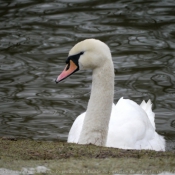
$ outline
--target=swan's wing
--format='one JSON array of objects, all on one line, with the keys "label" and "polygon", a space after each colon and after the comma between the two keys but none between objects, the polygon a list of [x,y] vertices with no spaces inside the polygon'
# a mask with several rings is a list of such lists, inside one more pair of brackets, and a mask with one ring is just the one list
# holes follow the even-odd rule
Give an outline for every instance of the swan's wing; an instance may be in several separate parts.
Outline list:
[{"label": "swan's wing", "polygon": [[141,104],[140,103],[141,108],[145,111],[151,123],[155,130],[155,124],[154,120],[155,118],[155,114],[152,110],[152,105],[151,100],[148,100],[147,104],[144,100],[143,100]]},{"label": "swan's wing", "polygon": [[[155,130],[156,128],[155,123],[154,119],[155,121],[155,114],[152,110],[152,105],[151,100],[148,100],[147,104],[144,100],[143,100],[141,104],[140,103],[141,108],[145,111],[154,129]],[[158,151],[159,150],[165,151],[165,149],[166,143],[164,137],[159,135],[156,131],[154,133],[154,139],[151,139],[150,141],[150,145],[154,145],[155,149],[156,147]]]},{"label": "swan's wing", "polygon": [[113,106],[112,111],[111,117],[109,125],[109,129],[107,141],[107,146],[128,149],[147,149],[164,150],[164,146],[162,140],[161,136],[159,136],[156,132],[149,119],[146,112],[136,103],[131,100],[121,98],[116,105],[117,106]]},{"label": "swan's wing", "polygon": [[73,124],[69,132],[68,137],[68,142],[74,143],[78,143],[78,142],[82,128],[83,123],[85,115],[86,112],[85,112],[81,114],[76,118],[76,119]]},{"label": "swan's wing", "polygon": [[150,132],[154,129],[150,127],[151,125],[149,121],[148,123],[148,119],[146,114],[143,109],[134,102],[128,99],[126,99],[120,98],[118,102],[115,107],[113,106],[109,125],[109,129],[107,142],[107,146],[117,147],[118,148],[131,149],[135,149],[135,145],[138,140],[140,140],[145,137],[146,133],[145,133],[149,128]]}]

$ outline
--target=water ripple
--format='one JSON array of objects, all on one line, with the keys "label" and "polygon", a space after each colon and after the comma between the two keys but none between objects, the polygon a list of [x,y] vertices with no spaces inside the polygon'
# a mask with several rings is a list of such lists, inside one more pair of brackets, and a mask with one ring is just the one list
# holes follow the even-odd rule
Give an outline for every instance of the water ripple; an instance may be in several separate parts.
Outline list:
[{"label": "water ripple", "polygon": [[175,96],[175,51],[175,14],[174,12],[175,6],[173,1],[145,1],[141,0],[137,1],[124,1],[124,0],[105,2],[99,1],[57,0],[53,2],[24,0],[26,1],[16,0],[9,2],[1,1],[0,12],[1,16],[0,23],[0,74],[0,100],[1,104],[0,109],[0,136],[11,135],[36,139],[54,140],[57,139],[66,140],[68,132],[75,118],[82,112],[86,110],[91,88],[91,71],[79,72],[60,84],[56,85],[54,81],[65,65],[65,61],[67,57],[69,49],[77,42],[86,38],[96,38],[100,39],[108,44],[112,53],[115,69],[115,104],[121,96],[132,99],[139,103],[143,100],[151,99],[153,102],[153,108],[156,114],[156,119],[155,119],[157,130],[167,138],[167,150],[175,149],[175,131],[174,127],[175,113],[175,104],[174,100]]}]

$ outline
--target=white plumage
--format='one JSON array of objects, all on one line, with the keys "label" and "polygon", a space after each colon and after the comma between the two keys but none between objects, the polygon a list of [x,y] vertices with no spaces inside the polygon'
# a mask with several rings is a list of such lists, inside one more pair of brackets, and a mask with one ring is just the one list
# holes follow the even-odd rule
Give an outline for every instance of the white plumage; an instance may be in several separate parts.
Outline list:
[{"label": "white plumage", "polygon": [[[112,60],[110,50],[107,45],[102,42],[98,40],[92,39],[87,39],[77,44],[73,47],[69,53],[69,57],[72,58],[72,56],[81,53],[78,59],[78,62],[80,69],[92,69],[92,87],[90,99],[88,103],[87,111],[77,117],[72,126],[68,136],[68,142],[83,144],[87,144],[91,143],[97,145],[103,146],[120,148],[127,149],[147,149],[159,151],[165,151],[165,141],[163,137],[158,134],[155,130],[155,126],[154,117],[155,115],[152,111],[152,105],[150,99],[147,103],[143,101],[140,106],[132,100],[120,98],[116,105],[113,104],[114,84],[114,69]],[[58,81],[60,81],[67,76],[68,72],[64,71],[61,76],[58,77]],[[66,76],[64,78],[64,72]]]},{"label": "white plumage", "polygon": [[[140,106],[134,102],[128,99],[126,99],[120,98],[117,104],[115,106],[113,103],[112,111],[109,124],[109,128],[107,137],[107,141],[106,146],[108,147],[112,147],[126,149],[147,149],[159,151],[165,151],[165,141],[163,137],[157,134],[155,130],[154,114],[151,109],[152,105],[150,99],[147,103],[143,101]],[[68,142],[77,143],[79,139],[83,124],[84,118],[86,113],[85,112],[83,113],[77,117],[73,124],[69,133],[68,140]]]}]

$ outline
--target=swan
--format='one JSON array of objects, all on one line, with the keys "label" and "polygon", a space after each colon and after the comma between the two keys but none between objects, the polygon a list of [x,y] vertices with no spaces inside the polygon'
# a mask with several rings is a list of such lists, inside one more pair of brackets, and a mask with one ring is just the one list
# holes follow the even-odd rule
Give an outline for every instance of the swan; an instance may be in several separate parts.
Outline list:
[{"label": "swan", "polygon": [[157,133],[155,129],[154,116],[155,115],[152,111],[152,105],[150,100],[147,102],[144,101],[139,105],[133,101],[128,99],[120,98],[116,105],[113,104],[114,90],[114,68],[111,53],[109,48],[106,44],[99,40],[95,39],[86,39],[76,44],[69,52],[68,57],[66,61],[66,66],[62,73],[58,77],[55,81],[57,83],[63,80],[79,70],[92,69],[92,86],[91,93],[87,108],[87,111],[78,116],[74,122],[70,130],[68,137],[68,142],[82,144],[94,144],[98,146],[102,146],[119,148],[126,149],[138,149],[136,150],[146,149],[158,151],[165,151],[165,139]]}]

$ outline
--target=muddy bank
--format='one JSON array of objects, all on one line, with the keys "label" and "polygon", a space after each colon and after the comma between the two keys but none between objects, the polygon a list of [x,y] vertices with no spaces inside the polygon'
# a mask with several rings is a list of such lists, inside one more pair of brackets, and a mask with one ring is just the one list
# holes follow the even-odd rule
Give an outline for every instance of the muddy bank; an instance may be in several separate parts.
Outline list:
[{"label": "muddy bank", "polygon": [[156,173],[157,174],[166,171],[171,172],[175,172],[175,151],[160,152],[145,150],[140,151],[116,149],[114,148],[99,147],[92,145],[83,145],[71,144],[64,142],[54,142],[40,141],[0,138],[0,167],[15,170],[19,170],[24,167],[45,166],[51,170],[46,173],[49,174],[60,174],[79,173],[102,174],[100,173],[109,174],[122,173],[139,174],[143,173],[148,174]]}]

